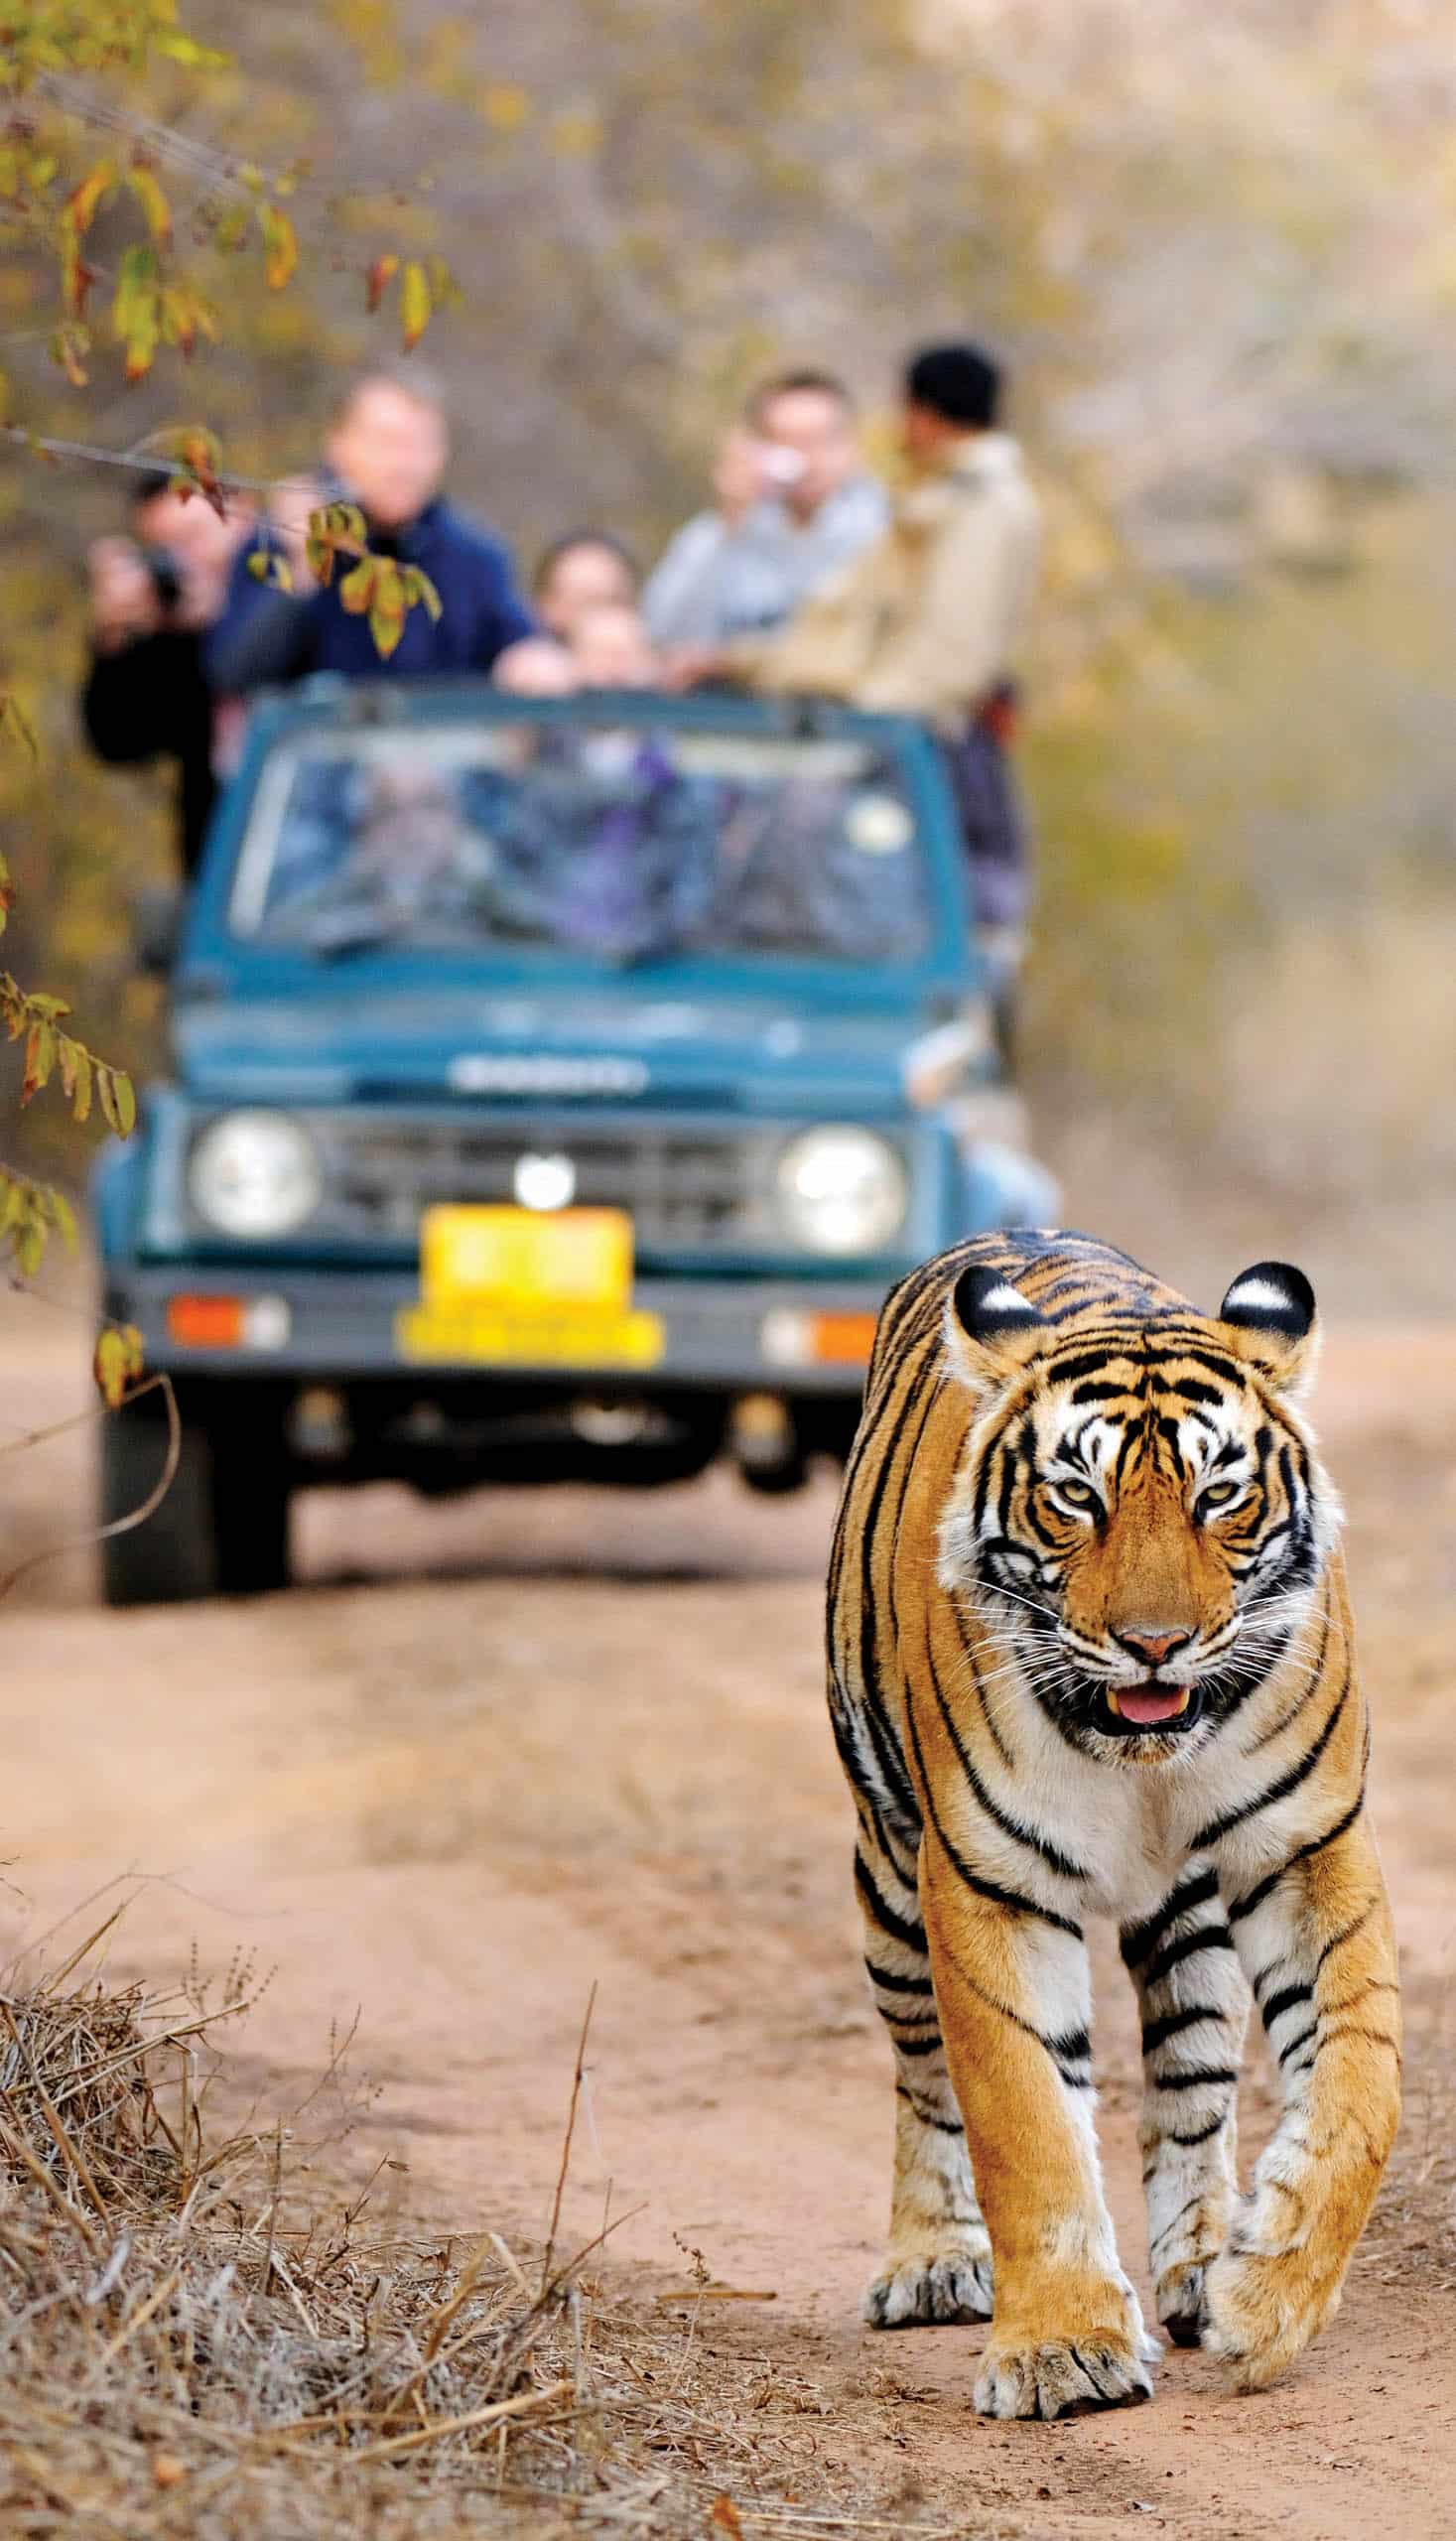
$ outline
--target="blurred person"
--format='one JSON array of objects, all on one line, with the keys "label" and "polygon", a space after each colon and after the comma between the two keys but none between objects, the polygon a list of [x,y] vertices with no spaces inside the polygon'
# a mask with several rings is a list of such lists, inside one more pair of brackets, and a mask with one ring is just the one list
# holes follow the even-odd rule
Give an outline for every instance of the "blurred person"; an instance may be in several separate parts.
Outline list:
[{"label": "blurred person", "polygon": [[638,598],[639,571],[628,549],[610,533],[583,528],[554,539],[539,558],[532,581],[532,599],[540,627],[563,643],[570,643],[575,625],[584,612],[602,604],[634,608]]},{"label": "blurred person", "polygon": [[635,605],[617,602],[596,604],[584,611],[577,620],[569,650],[575,681],[579,688],[605,689],[649,689],[661,686],[662,666],[643,615]]},{"label": "blurred person", "polygon": [[860,458],[853,399],[844,383],[827,372],[799,369],[771,379],[754,392],[738,425],[725,439],[715,473],[716,506],[690,520],[675,536],[645,588],[642,606],[658,647],[715,647],[740,636],[771,632],[883,532],[887,516],[886,495]]},{"label": "blurred person", "polygon": [[664,666],[651,641],[644,618],[632,599],[605,599],[587,602],[575,610],[568,640],[545,634],[515,646],[496,673],[496,685],[514,694],[530,696],[566,696],[584,689],[648,689],[663,686]]},{"label": "blurred person", "polygon": [[[283,554],[295,586],[288,592],[254,579],[247,555],[237,558],[223,614],[208,640],[204,659],[213,688],[237,693],[323,671],[358,678],[405,678],[492,671],[514,645],[536,636],[535,621],[516,584],[511,556],[501,541],[457,512],[440,493],[451,451],[443,396],[427,372],[403,364],[363,374],[343,395],[326,442],[327,477],[318,487],[285,491],[264,541],[265,551]],[[316,585],[303,554],[308,510],[331,499],[352,502],[364,515],[370,552],[419,567],[434,585],[442,605],[438,621],[421,605],[410,608],[397,649],[381,657],[365,616],[347,613],[339,598],[342,564],[327,589]]]},{"label": "blurred person", "polygon": [[183,499],[167,469],[140,476],[129,500],[129,533],[95,541],[88,556],[92,655],[80,702],[84,728],[95,754],[110,764],[137,765],[159,757],[176,762],[176,836],[179,867],[184,877],[195,873],[215,792],[226,719],[211,697],[203,666],[203,635],[222,608],[235,559],[251,528],[252,508],[232,497],[222,518],[199,493]]},{"label": "blurred person", "polygon": [[772,638],[743,638],[685,665],[687,674],[739,677],[766,694],[800,693],[836,698],[866,711],[910,714],[929,722],[943,739],[961,813],[972,870],[974,908],[997,1022],[1007,1055],[1027,897],[1026,830],[1005,752],[1014,726],[1016,656],[1037,573],[1041,513],[1016,442],[997,427],[1002,378],[995,362],[975,342],[930,345],[912,357],[904,374],[900,440],[909,474],[883,535]]}]

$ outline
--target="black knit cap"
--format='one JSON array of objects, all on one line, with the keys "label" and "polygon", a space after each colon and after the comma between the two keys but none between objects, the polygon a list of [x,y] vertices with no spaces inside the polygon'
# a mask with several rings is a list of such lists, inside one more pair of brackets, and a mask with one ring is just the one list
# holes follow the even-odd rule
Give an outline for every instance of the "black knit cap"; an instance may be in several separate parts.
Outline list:
[{"label": "black knit cap", "polygon": [[960,341],[925,347],[910,360],[904,376],[907,399],[930,410],[947,423],[969,430],[990,428],[996,421],[1001,383],[1000,369],[988,353],[972,341]]}]

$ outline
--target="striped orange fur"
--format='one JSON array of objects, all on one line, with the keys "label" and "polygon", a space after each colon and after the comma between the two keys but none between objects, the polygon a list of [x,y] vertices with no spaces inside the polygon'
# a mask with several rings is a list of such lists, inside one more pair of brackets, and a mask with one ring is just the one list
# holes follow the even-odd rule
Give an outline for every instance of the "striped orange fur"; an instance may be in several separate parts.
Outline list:
[{"label": "striped orange fur", "polygon": [[[1114,1917],[1142,2016],[1144,2173],[1157,2317],[1175,2339],[1212,2348],[1244,2389],[1273,2381],[1331,2316],[1398,2119],[1399,2018],[1392,1927],[1364,1802],[1369,1737],[1338,1539],[1340,1510],[1299,1407],[1318,1342],[1312,1290],[1288,1265],[1257,1265],[1209,1318],[1120,1253],[1080,1235],[1004,1234],[967,1242],[904,1280],[884,1306],[835,1533],[827,1613],[831,1714],[859,1818],[856,1872],[871,1986],[895,2053],[896,2135],[889,2249],[864,2303],[873,2325],[992,2318],[976,2404],[992,2416],[1038,2416],[1147,2395],[1158,2348],[1119,2260],[1101,2187],[1091,2085],[1086,1919]],[[1284,2115],[1241,2197],[1234,2166],[1234,2101],[1251,1993],[1279,2074]]]}]

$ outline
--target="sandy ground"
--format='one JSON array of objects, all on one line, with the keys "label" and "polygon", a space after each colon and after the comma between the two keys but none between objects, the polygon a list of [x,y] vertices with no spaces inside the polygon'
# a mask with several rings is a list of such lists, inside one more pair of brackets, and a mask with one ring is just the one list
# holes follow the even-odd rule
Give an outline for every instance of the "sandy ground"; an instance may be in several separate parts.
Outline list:
[{"label": "sandy ground", "polygon": [[[1042,2536],[1427,2536],[1456,2529],[1456,2100],[1447,2013],[1456,1951],[1450,1653],[1456,1620],[1456,1335],[1342,1333],[1332,1342],[1320,1399],[1325,1436],[1350,1504],[1357,1605],[1377,1718],[1379,1819],[1403,1941],[1413,2041],[1407,2123],[1386,2195],[1333,2330],[1282,2388],[1250,2400],[1227,2396],[1209,2360],[1170,2353],[1152,2406],[1044,2428],[985,2426],[968,2406],[980,2331],[870,2336],[856,2316],[886,2207],[889,2066],[863,1997],[848,1872],[850,1818],[823,1719],[817,1634],[830,1486],[787,1504],[751,1502],[727,1476],[656,1498],[483,1496],[442,1512],[387,1492],[311,1500],[298,1513],[305,1587],[272,1602],[107,1617],[91,1602],[88,1556],[76,1552],[24,1580],[8,1607],[0,1703],[4,1938],[12,1947],[119,1879],[134,1900],[116,1940],[118,1965],[157,1973],[250,1949],[274,1976],[245,2029],[230,2081],[283,2108],[310,2088],[334,2025],[360,2022],[354,2060],[377,2088],[358,2104],[349,2161],[406,2160],[411,2207],[456,2226],[541,2232],[549,2207],[577,2035],[594,1984],[589,2092],[566,2208],[584,2238],[613,2214],[612,2269],[648,2299],[688,2280],[687,2243],[722,2281],[774,2300],[705,2306],[695,2335],[794,2405],[795,2494],[805,2513],[847,2507],[880,2525]],[[1099,1960],[1104,2145],[1125,2258],[1140,2263],[1130,2003],[1108,1951]],[[82,1398],[69,1326],[14,1299],[0,1312],[0,1405],[15,1430],[64,1414]],[[0,1462],[0,1506],[12,1559],[75,1529],[88,1444],[84,1431]]]}]

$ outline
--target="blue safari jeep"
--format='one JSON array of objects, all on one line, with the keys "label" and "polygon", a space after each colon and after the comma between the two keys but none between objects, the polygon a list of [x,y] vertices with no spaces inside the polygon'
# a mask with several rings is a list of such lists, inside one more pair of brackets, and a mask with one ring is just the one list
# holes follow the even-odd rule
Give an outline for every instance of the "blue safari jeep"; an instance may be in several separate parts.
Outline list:
[{"label": "blue safari jeep", "polygon": [[[400,1479],[427,1493],[566,1478],[648,1484],[689,1476],[726,1451],[760,1490],[793,1488],[814,1456],[848,1451],[877,1305],[896,1276],[964,1232],[1016,1218],[1037,1178],[1008,1146],[995,1107],[1006,1104],[974,971],[955,813],[934,744],[912,724],[823,709],[622,695],[525,703],[466,684],[344,688],[321,682],[256,712],[241,768],[220,804],[174,957],[170,1008],[174,1074],[147,1092],[142,1135],[103,1166],[95,1195],[108,1314],[141,1326],[151,1368],[171,1373],[181,1421],[181,1472],[156,1514],[104,1546],[112,1602],[264,1589],[287,1579],[289,1493],[312,1480]],[[156,1393],[101,1427],[103,1518],[113,1521],[148,1499],[168,1446]]]}]

